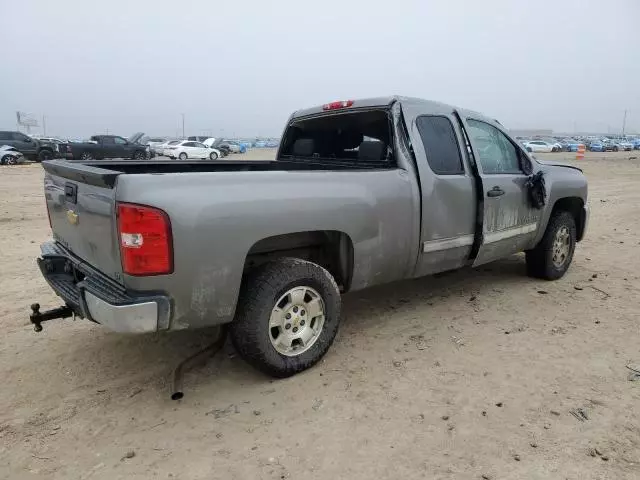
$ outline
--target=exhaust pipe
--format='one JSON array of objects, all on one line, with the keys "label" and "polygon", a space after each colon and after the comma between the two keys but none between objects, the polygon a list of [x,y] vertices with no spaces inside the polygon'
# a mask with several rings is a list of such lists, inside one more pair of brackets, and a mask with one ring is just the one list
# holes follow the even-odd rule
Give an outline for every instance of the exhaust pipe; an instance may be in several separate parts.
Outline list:
[{"label": "exhaust pipe", "polygon": [[183,386],[184,374],[196,366],[203,363],[207,360],[215,355],[224,345],[227,335],[227,326],[223,325],[220,329],[219,335],[216,341],[182,361],[175,369],[173,373],[171,396],[171,400],[181,400],[184,396]]}]

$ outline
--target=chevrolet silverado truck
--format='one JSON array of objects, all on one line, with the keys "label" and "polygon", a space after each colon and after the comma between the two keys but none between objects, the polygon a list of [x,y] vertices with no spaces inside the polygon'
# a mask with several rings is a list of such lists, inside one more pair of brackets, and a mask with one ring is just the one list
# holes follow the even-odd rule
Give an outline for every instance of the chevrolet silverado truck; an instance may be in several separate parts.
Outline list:
[{"label": "chevrolet silverado truck", "polygon": [[537,161],[507,133],[501,124],[474,111],[403,96],[333,102],[294,113],[287,122],[275,161],[136,161],[68,162],[60,159],[44,162],[44,187],[53,240],[43,244],[38,264],[45,279],[65,304],[47,312],[34,311],[30,319],[40,330],[42,321],[75,315],[120,332],[154,332],[225,325],[237,350],[251,364],[272,376],[285,377],[310,367],[326,353],[335,338],[341,318],[341,294],[389,282],[470,266],[475,267],[524,251],[529,275],[553,281],[563,276],[571,264],[576,244],[584,237],[588,221],[587,182],[579,167]]},{"label": "chevrolet silverado truck", "polygon": [[144,133],[138,133],[127,139],[119,136],[111,135],[93,135],[88,142],[76,143],[72,142],[61,146],[61,151],[66,159],[71,160],[97,160],[115,158],[142,160],[150,157],[150,148],[138,142],[143,137]]}]

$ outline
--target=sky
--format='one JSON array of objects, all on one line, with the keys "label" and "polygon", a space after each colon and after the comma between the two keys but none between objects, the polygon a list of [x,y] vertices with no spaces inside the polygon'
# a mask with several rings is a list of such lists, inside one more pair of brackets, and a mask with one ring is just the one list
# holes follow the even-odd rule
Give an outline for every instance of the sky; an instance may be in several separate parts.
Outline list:
[{"label": "sky", "polygon": [[182,135],[182,113],[187,135],[241,136],[279,136],[289,115],[295,110],[336,100],[398,94],[440,101],[483,112],[497,119],[508,128],[548,128],[564,132],[619,132],[627,109],[627,132],[640,132],[640,0],[325,0],[312,2],[296,0],[183,0],[179,1],[141,0],[98,2],[87,0],[0,0],[0,45],[4,46],[0,71],[0,129],[15,129],[18,109],[46,122],[47,134],[78,138],[106,132],[127,136],[139,130],[151,135]]}]

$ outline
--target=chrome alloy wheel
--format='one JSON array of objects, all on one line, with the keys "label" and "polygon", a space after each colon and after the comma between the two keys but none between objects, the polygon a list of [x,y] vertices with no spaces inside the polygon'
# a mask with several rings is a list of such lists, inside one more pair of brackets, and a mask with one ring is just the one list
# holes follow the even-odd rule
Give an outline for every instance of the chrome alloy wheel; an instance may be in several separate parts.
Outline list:
[{"label": "chrome alloy wheel", "polygon": [[322,331],[325,319],[325,307],[322,298],[317,291],[310,287],[304,286],[295,286],[282,295],[272,310],[269,323],[269,335],[271,343],[278,353],[287,356],[296,356],[302,354],[314,345]]},{"label": "chrome alloy wheel", "polygon": [[555,267],[560,268],[568,259],[571,247],[571,236],[568,227],[562,226],[556,233],[553,243],[553,253],[552,260]]}]

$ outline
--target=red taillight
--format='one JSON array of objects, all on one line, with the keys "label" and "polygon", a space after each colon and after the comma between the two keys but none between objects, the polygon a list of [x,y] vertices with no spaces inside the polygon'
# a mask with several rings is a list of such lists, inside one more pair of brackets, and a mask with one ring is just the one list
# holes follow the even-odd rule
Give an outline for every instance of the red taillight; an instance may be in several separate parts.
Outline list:
[{"label": "red taillight", "polygon": [[332,110],[350,107],[354,104],[354,100],[347,100],[345,101],[337,101],[333,102],[323,105],[323,110]]},{"label": "red taillight", "polygon": [[121,260],[124,273],[137,276],[142,276],[168,274],[173,271],[171,226],[167,214],[162,210],[142,205],[118,203],[118,230],[120,246]]}]

